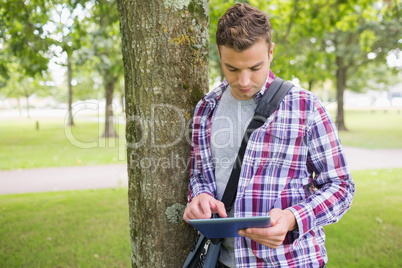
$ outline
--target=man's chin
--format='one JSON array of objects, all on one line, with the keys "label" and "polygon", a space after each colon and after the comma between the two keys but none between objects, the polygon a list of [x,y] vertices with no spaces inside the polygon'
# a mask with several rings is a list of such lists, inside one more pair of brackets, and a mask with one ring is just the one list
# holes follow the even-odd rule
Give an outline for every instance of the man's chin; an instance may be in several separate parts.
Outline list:
[{"label": "man's chin", "polygon": [[251,99],[254,97],[254,94],[248,93],[250,94],[238,94],[235,96],[234,97],[238,99],[246,100]]}]

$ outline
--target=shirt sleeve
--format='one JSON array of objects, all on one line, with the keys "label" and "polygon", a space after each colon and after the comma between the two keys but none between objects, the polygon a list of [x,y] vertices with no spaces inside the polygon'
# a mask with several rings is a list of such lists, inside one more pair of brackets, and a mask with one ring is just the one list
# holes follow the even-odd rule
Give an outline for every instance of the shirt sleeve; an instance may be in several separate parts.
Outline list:
[{"label": "shirt sleeve", "polygon": [[201,101],[200,101],[195,110],[193,119],[192,128],[192,142],[190,158],[190,174],[188,192],[188,203],[190,203],[192,199],[200,194],[206,193],[214,197],[213,183],[205,177],[204,173],[208,173],[208,171],[204,170],[202,154],[206,155],[205,154],[208,149],[207,139],[206,135],[208,135],[206,130],[201,130],[206,128],[201,126],[206,123],[206,116],[202,114],[206,108]]},{"label": "shirt sleeve", "polygon": [[315,227],[327,225],[337,222],[346,212],[350,208],[353,198],[355,190],[355,186],[346,162],[338,134],[335,124],[329,114],[319,101],[316,101],[316,111],[310,116],[312,117],[308,132],[307,140],[309,153],[308,157],[307,164],[315,173],[312,190],[313,192],[305,201],[288,208],[294,213],[298,226],[300,237]]}]

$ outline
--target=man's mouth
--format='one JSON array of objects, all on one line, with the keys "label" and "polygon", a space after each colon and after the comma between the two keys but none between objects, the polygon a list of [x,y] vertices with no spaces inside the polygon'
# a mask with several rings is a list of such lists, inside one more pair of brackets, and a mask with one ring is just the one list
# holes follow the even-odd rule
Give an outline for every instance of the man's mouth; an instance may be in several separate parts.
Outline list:
[{"label": "man's mouth", "polygon": [[246,93],[252,90],[252,88],[239,88],[239,92],[240,91],[244,93]]}]

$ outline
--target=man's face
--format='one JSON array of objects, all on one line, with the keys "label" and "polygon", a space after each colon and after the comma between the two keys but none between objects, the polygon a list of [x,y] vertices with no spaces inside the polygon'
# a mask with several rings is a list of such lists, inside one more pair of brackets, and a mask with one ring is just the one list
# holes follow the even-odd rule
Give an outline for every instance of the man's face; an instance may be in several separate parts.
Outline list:
[{"label": "man's face", "polygon": [[256,93],[258,93],[263,86],[269,74],[270,66],[273,56],[273,43],[269,51],[266,40],[260,40],[248,49],[241,52],[237,52],[234,50],[225,46],[220,46],[220,55],[222,70],[230,86],[231,93],[235,98],[244,100],[253,98]]}]

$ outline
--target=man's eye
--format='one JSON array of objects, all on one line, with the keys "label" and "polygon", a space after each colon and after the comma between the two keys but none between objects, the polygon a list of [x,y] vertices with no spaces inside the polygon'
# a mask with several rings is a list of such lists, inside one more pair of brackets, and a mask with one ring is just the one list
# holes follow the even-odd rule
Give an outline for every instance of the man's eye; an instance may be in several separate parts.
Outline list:
[{"label": "man's eye", "polygon": [[231,72],[235,72],[239,70],[236,69],[227,69]]},{"label": "man's eye", "polygon": [[259,71],[261,69],[259,68],[251,68],[251,71]]}]

